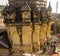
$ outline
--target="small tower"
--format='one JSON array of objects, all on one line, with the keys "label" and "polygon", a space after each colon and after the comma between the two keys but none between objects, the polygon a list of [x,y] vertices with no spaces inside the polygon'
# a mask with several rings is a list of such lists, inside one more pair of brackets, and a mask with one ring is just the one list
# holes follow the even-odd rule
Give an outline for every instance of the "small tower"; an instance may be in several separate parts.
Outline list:
[{"label": "small tower", "polygon": [[48,21],[51,20],[51,14],[52,8],[50,2],[49,3],[49,7],[48,5],[47,13]]},{"label": "small tower", "polygon": [[50,3],[49,1],[49,5],[47,11],[47,21],[48,19],[47,24],[47,35],[46,40],[47,38],[47,43],[48,45],[51,37],[51,14],[52,8]]},{"label": "small tower", "polygon": [[52,11],[51,3],[49,2],[48,10]]},{"label": "small tower", "polygon": [[22,5],[24,6],[21,6],[22,18],[23,22],[31,22],[31,13],[30,15],[31,10],[28,4],[26,3],[24,4]]}]

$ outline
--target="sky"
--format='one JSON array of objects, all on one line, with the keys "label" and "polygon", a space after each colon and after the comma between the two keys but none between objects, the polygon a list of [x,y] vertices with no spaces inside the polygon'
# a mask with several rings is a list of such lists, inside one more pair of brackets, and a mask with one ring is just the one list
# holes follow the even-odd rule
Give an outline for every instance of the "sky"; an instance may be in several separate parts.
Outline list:
[{"label": "sky", "polygon": [[[47,0],[47,5],[48,5],[50,1],[51,3],[52,9],[52,13],[56,13],[56,2],[58,2],[58,8],[57,13],[60,13],[60,0]],[[0,0],[0,5],[4,5],[8,4],[8,0]]]}]

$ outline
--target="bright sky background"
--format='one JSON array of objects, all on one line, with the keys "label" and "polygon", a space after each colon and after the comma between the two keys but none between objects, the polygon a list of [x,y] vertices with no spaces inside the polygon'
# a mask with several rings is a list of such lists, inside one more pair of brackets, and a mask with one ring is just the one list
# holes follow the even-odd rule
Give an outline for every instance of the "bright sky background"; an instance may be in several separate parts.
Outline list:
[{"label": "bright sky background", "polygon": [[[49,4],[49,1],[51,2],[52,9],[52,13],[53,11],[55,14],[56,10],[56,2],[58,1],[58,6],[59,4],[58,9],[58,13],[60,13],[60,0],[52,0],[47,0],[47,4]],[[4,5],[8,4],[8,1],[6,0],[0,0],[0,5]]]}]

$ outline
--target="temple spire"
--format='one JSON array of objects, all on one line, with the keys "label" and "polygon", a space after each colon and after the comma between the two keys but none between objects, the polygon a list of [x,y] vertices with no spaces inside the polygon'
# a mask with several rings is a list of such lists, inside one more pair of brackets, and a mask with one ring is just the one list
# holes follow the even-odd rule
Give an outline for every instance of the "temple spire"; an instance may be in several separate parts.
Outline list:
[{"label": "temple spire", "polygon": [[48,10],[52,11],[51,2],[49,2]]}]

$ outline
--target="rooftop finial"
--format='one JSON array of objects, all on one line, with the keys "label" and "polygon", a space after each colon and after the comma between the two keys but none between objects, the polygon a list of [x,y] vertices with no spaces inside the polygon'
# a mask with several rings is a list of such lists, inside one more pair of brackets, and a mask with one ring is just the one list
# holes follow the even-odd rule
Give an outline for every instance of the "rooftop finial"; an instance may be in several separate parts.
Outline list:
[{"label": "rooftop finial", "polygon": [[51,4],[51,2],[49,2],[49,7]]},{"label": "rooftop finial", "polygon": [[49,2],[48,10],[52,11],[51,2]]}]

